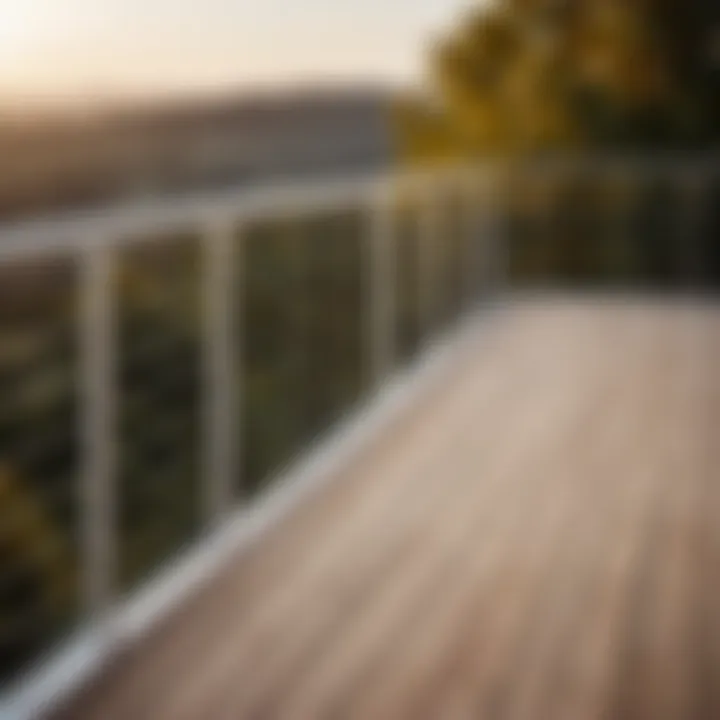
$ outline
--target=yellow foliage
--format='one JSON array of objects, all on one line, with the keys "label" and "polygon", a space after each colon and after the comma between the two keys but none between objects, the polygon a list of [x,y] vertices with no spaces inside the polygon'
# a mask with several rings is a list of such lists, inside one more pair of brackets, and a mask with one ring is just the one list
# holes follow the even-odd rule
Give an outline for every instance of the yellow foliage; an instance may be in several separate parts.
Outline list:
[{"label": "yellow foliage", "polygon": [[[74,574],[69,549],[65,540],[39,501],[10,468],[0,466],[0,546],[3,555],[13,566],[27,568],[38,578],[41,595],[38,599],[42,607],[51,612],[62,612],[68,602]],[[4,621],[12,622],[12,618],[3,618]],[[4,611],[0,605],[0,614]]]},{"label": "yellow foliage", "polygon": [[499,0],[476,10],[434,48],[432,61],[430,102],[404,108],[396,127],[410,157],[424,156],[509,154],[560,149],[656,132],[650,125],[657,124],[667,132],[680,131],[679,116],[687,106],[691,83],[683,81],[678,69],[689,64],[669,51],[667,22],[662,33],[655,3],[626,0]]}]

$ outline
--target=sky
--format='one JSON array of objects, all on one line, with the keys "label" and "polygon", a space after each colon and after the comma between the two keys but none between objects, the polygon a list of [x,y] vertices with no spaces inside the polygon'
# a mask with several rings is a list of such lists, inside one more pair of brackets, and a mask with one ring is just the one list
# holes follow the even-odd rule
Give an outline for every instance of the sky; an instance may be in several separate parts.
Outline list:
[{"label": "sky", "polygon": [[268,88],[306,84],[344,85],[351,82],[397,84],[416,81],[423,72],[426,45],[433,36],[455,21],[470,0],[0,0],[0,97],[96,97],[166,93],[216,92],[231,88]]}]

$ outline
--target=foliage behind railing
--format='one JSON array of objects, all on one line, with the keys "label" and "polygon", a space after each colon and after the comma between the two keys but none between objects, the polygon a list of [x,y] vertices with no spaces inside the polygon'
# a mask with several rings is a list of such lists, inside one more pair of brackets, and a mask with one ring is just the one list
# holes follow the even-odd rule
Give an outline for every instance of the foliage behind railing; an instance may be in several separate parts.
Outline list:
[{"label": "foliage behind railing", "polygon": [[316,185],[209,199],[181,205],[128,211],[129,217],[104,216],[8,231],[0,237],[0,682],[13,678],[95,613],[112,611],[174,556],[209,532],[234,508],[253,501],[288,463],[417,355],[467,310],[504,287],[713,288],[720,278],[717,172],[707,161],[667,165],[580,163],[461,170],[426,177],[374,178],[343,186]]}]

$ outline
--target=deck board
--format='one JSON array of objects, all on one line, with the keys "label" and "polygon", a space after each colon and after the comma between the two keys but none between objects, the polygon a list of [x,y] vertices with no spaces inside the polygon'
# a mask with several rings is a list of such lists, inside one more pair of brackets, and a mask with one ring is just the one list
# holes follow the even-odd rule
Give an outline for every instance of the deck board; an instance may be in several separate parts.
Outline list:
[{"label": "deck board", "polygon": [[720,377],[720,308],[711,302],[554,300],[517,302],[505,309],[489,337],[464,349],[464,356],[441,386],[418,398],[412,412],[357,458],[333,483],[228,566],[224,573],[128,653],[56,717],[70,720],[332,719],[501,718],[702,720],[720,715],[720,525]]}]

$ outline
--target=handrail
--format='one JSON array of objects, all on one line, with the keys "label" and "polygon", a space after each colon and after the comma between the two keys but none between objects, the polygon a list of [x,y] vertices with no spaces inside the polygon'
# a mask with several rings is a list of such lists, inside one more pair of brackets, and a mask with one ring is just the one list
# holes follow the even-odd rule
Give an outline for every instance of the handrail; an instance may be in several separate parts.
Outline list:
[{"label": "handrail", "polygon": [[[141,626],[158,611],[147,611],[150,604],[165,607],[166,593],[153,588],[154,598],[165,597],[159,605],[155,600],[133,605],[118,587],[118,463],[122,460],[119,440],[120,354],[124,352],[120,330],[119,288],[116,281],[119,254],[136,245],[161,247],[169,235],[191,233],[199,246],[202,299],[198,342],[203,383],[201,422],[203,500],[200,545],[212,545],[240,501],[232,494],[243,456],[238,435],[243,423],[243,332],[236,320],[243,310],[237,299],[244,253],[243,228],[263,219],[274,223],[348,210],[362,217],[358,239],[361,265],[355,269],[362,293],[362,363],[371,375],[368,393],[377,392],[398,369],[395,347],[397,297],[394,204],[399,195],[408,192],[415,202],[432,203],[436,187],[451,188],[472,211],[473,174],[456,169],[439,177],[427,172],[289,183],[286,187],[238,188],[180,198],[135,202],[54,217],[0,226],[0,270],[60,260],[77,266],[79,355],[77,370],[79,377],[81,460],[79,490],[81,618],[78,631],[59,646],[51,659],[13,683],[0,699],[0,714],[28,718],[45,705],[58,700],[91,673]],[[179,570],[171,563],[167,574],[155,581],[177,589]],[[424,224],[417,228],[425,239],[437,240],[438,226]],[[470,253],[469,234],[461,239]]]},{"label": "handrail", "polygon": [[[242,187],[172,199],[139,201],[32,221],[0,226],[0,269],[62,258],[78,267],[79,308],[78,312],[80,401],[79,427],[82,444],[78,511],[81,527],[82,615],[78,634],[58,650],[57,658],[11,687],[5,706],[0,693],[0,716],[27,717],[77,684],[145,623],[119,619],[119,609],[129,602],[118,586],[118,465],[120,461],[118,415],[122,392],[118,382],[120,356],[125,349],[120,331],[119,290],[115,281],[119,253],[138,244],[162,245],[169,235],[191,233],[199,246],[201,303],[197,338],[203,382],[200,414],[203,494],[199,545],[212,546],[241,500],[232,493],[244,458],[239,433],[244,426],[249,387],[244,387],[246,330],[236,319],[248,313],[237,295],[254,269],[247,267],[247,229],[262,219],[276,224],[291,220],[301,222],[311,215],[349,210],[360,216],[357,275],[361,287],[362,337],[358,344],[362,364],[369,373],[368,397],[372,397],[398,373],[401,356],[399,322],[414,323],[415,345],[409,354],[417,362],[434,337],[489,296],[502,292],[508,271],[505,186],[494,189],[492,201],[484,194],[510,167],[491,163],[476,167],[453,167],[440,173],[425,171],[299,182],[263,188]],[[686,177],[706,183],[717,176],[719,165],[712,156],[699,161],[554,159],[520,166],[521,174],[592,167],[599,173],[629,171],[683,182]],[[407,267],[400,255],[403,229],[399,209],[409,199],[413,262]],[[413,275],[407,289],[400,282],[401,271]],[[451,218],[443,203],[451,196],[455,204]],[[453,238],[449,238],[448,218],[456,223]],[[125,617],[140,617],[144,613],[131,611]]]}]

